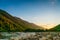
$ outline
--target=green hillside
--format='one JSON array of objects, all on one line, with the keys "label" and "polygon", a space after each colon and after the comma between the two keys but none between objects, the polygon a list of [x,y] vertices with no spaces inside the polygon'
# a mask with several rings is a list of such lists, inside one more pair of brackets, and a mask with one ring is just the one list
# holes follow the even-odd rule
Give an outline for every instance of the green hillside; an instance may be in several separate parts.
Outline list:
[{"label": "green hillside", "polygon": [[43,28],[36,25],[32,23],[30,23],[26,21],[21,19],[22,18],[15,17],[11,15],[5,11],[0,9],[0,31],[1,31],[5,32],[4,31],[8,32],[12,32],[13,30],[13,32],[17,31],[22,32],[28,29],[35,29],[33,30],[38,29],[43,29]]},{"label": "green hillside", "polygon": [[60,31],[60,24],[56,26],[55,27],[50,29],[50,30],[55,31]]}]

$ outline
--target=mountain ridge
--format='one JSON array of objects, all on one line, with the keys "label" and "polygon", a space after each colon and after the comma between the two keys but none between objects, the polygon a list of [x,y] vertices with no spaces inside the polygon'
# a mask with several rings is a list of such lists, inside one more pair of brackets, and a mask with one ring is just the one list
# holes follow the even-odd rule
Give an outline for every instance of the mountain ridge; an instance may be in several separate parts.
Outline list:
[{"label": "mountain ridge", "polygon": [[[43,29],[43,28],[36,25],[32,23],[30,23],[26,21],[21,19],[22,18],[15,17],[11,15],[7,12],[3,10],[0,9],[0,30],[1,28],[0,32],[1,31],[23,31],[27,29],[39,29],[39,28]],[[6,30],[6,29],[7,29],[8,30]]]},{"label": "mountain ridge", "polygon": [[60,31],[60,24],[59,24],[54,27],[49,30],[56,31]]},{"label": "mountain ridge", "polygon": [[56,27],[54,27],[50,29],[46,29],[41,26],[39,26],[33,23],[31,23],[18,17],[15,17],[11,15],[7,12],[5,11],[0,9],[0,32],[34,32],[47,31],[60,31],[60,24],[55,26]]}]

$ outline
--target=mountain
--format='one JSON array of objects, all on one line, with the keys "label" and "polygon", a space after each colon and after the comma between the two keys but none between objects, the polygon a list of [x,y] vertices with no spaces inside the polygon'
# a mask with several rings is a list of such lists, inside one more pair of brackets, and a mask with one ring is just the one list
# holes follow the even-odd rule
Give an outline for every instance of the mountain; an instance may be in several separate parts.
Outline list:
[{"label": "mountain", "polygon": [[52,31],[60,31],[60,24],[50,29]]},{"label": "mountain", "polygon": [[15,17],[13,18],[17,19],[17,22],[22,26],[26,26],[24,27],[28,26],[26,27],[34,29],[40,29],[38,28],[42,29],[42,27],[35,25],[37,24],[31,23],[26,21],[21,19],[22,18]]},{"label": "mountain", "polygon": [[26,21],[21,19],[22,18],[15,17],[11,15],[5,11],[0,9],[0,31],[1,31],[5,32],[3,31],[7,32],[11,32],[14,31],[12,32],[17,31],[22,32],[28,29],[35,29],[33,30],[37,29],[41,29],[42,31],[43,28],[39,26],[35,25],[37,24],[30,23]]}]

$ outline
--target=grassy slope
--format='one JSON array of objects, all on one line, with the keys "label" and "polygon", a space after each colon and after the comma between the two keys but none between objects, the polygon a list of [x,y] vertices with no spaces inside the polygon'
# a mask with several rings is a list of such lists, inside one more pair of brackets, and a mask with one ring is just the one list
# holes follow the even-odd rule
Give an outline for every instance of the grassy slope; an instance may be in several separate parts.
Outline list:
[{"label": "grassy slope", "polygon": [[50,30],[55,31],[60,31],[60,24],[56,26],[55,27],[50,29]]},{"label": "grassy slope", "polygon": [[22,32],[28,29],[34,29],[34,30],[39,28],[43,29],[42,28],[32,23],[30,23],[19,18],[11,16],[11,15],[6,12],[2,10],[0,10],[0,31],[11,31],[9,32],[14,31],[18,31]]}]

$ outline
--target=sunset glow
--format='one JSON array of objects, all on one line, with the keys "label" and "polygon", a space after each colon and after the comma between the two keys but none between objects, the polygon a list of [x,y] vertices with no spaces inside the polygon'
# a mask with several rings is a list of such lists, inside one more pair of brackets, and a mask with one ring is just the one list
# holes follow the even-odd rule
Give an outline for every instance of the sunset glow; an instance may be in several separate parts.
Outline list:
[{"label": "sunset glow", "polygon": [[43,28],[48,29],[55,27],[57,24],[37,24],[38,26],[42,26]]}]

